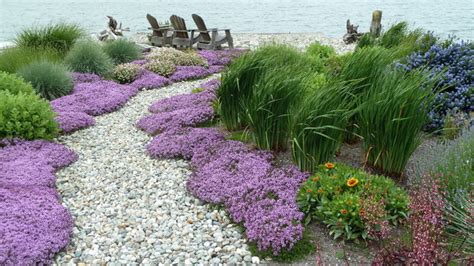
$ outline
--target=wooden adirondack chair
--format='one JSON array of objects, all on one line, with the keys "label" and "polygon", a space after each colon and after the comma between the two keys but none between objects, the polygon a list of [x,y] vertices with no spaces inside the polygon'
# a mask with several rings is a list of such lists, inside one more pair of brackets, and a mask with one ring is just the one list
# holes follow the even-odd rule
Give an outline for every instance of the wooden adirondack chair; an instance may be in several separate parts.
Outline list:
[{"label": "wooden adirondack chair", "polygon": [[147,13],[146,17],[151,27],[148,28],[152,30],[152,34],[150,38],[150,41],[153,46],[163,47],[167,45],[171,45],[172,39],[172,32],[170,28],[160,27],[158,22],[155,17]]},{"label": "wooden adirondack chair", "polygon": [[[229,48],[233,48],[233,41],[232,37],[230,33],[230,29],[226,29],[220,30],[216,28],[208,29],[205,24],[203,19],[197,14],[193,14],[192,17],[199,31],[200,35],[199,42],[198,40],[197,47],[199,49],[207,49],[211,50],[220,49],[222,44],[227,43]],[[218,31],[224,31],[226,35],[219,34]]]},{"label": "wooden adirondack chair", "polygon": [[173,33],[172,46],[176,48],[192,48],[193,45],[198,41],[200,37],[199,34],[195,35],[196,30],[193,29],[189,30],[186,27],[186,25],[184,19],[176,15],[172,15],[170,18],[171,25],[173,26]]}]

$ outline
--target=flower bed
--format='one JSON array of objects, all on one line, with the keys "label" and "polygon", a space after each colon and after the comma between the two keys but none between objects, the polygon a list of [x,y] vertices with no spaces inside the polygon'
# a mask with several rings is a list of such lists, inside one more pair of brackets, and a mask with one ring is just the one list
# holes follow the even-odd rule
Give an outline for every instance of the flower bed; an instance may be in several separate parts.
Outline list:
[{"label": "flower bed", "polygon": [[0,235],[0,264],[15,265],[50,264],[53,255],[68,244],[72,232],[73,222],[70,214],[60,203],[58,194],[54,188],[56,179],[54,175],[55,170],[68,165],[77,159],[77,155],[65,146],[51,142],[43,141],[1,141],[0,146],[0,183]]},{"label": "flower bed", "polygon": [[[191,160],[194,172],[187,184],[189,191],[202,200],[208,202],[225,206],[234,221],[243,225],[246,230],[246,235],[249,240],[255,242],[261,250],[272,250],[275,255],[284,249],[291,249],[296,242],[302,238],[303,226],[301,222],[303,218],[303,213],[299,211],[296,201],[296,195],[300,185],[308,175],[301,172],[294,167],[279,167],[273,165],[273,156],[268,152],[253,150],[241,142],[226,140],[221,132],[214,128],[192,128],[200,123],[212,118],[214,112],[211,106],[215,96],[215,92],[219,85],[218,81],[214,80],[203,84],[201,92],[181,95],[159,101],[151,105],[150,110],[155,113],[139,121],[136,125],[151,134],[160,133],[148,144],[147,149],[151,156],[162,158],[173,158],[178,157]],[[205,112],[208,117],[198,115]],[[203,119],[196,119],[196,115]]]}]

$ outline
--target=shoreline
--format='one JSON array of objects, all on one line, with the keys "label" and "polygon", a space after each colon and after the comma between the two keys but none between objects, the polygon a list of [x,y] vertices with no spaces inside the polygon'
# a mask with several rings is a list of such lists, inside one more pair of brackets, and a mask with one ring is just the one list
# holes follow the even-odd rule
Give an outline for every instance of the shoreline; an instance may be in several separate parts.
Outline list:
[{"label": "shoreline", "polygon": [[[234,40],[234,46],[237,48],[255,49],[258,47],[268,43],[281,43],[294,46],[300,50],[304,50],[307,46],[316,41],[320,42],[322,44],[334,47],[337,53],[345,53],[353,51],[355,47],[355,44],[347,45],[342,41],[342,38],[333,38],[325,36],[323,33],[237,33],[231,33]],[[134,33],[125,34],[125,38],[126,38],[137,43],[148,44],[147,34],[150,32],[136,32]],[[8,47],[14,46],[14,41],[0,41],[0,51]],[[94,33],[88,35],[92,37]]]}]

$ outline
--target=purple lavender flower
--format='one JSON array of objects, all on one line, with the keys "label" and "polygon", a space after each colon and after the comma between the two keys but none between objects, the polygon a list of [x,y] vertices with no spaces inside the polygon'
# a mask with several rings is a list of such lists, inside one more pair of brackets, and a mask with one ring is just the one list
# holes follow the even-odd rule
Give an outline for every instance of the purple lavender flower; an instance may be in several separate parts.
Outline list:
[{"label": "purple lavender flower", "polygon": [[90,83],[100,81],[101,79],[98,75],[91,73],[87,73],[73,72],[72,75],[74,82],[74,84],[86,83]]},{"label": "purple lavender flower", "polygon": [[154,73],[150,71],[144,71],[135,81],[130,84],[130,86],[132,86],[138,89],[154,89],[158,88],[163,87],[170,84],[171,82],[169,79]]},{"label": "purple lavender flower", "polygon": [[177,66],[177,70],[170,76],[170,80],[174,82],[202,78],[207,76],[210,74],[209,70],[201,66]]},{"label": "purple lavender flower", "polygon": [[212,102],[215,98],[215,94],[204,91],[199,93],[189,94],[184,94],[171,97],[160,100],[154,103],[149,107],[149,111],[154,113],[174,111],[175,110],[195,107],[196,108],[208,106],[211,106]]},{"label": "purple lavender flower", "polygon": [[147,63],[147,60],[143,59],[139,59],[141,60],[135,60],[130,63],[138,65],[142,66]]},{"label": "purple lavender flower", "polygon": [[91,116],[83,112],[78,112],[58,111],[55,119],[58,123],[60,128],[63,133],[69,133],[81,129],[91,126],[95,124],[95,119]]},{"label": "purple lavender flower", "polygon": [[239,56],[247,50],[239,49],[228,49],[226,50],[213,50],[215,51],[207,50],[202,50],[198,51],[198,54],[207,60],[209,66],[224,66],[229,64],[233,58],[235,58]]}]

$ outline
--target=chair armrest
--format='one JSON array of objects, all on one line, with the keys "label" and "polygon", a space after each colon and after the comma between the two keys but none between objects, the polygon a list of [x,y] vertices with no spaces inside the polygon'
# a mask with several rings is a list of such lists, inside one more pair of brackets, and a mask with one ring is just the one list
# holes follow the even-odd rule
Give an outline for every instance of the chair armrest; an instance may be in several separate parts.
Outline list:
[{"label": "chair armrest", "polygon": [[177,32],[193,32],[198,31],[193,29],[189,30],[180,30],[170,29],[170,31]]}]

